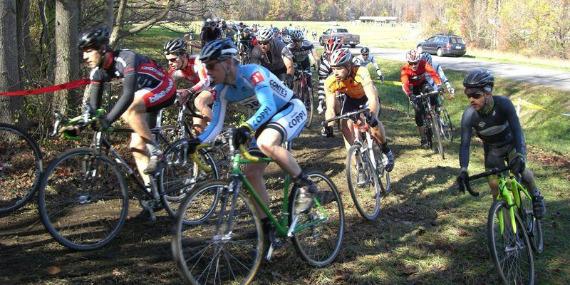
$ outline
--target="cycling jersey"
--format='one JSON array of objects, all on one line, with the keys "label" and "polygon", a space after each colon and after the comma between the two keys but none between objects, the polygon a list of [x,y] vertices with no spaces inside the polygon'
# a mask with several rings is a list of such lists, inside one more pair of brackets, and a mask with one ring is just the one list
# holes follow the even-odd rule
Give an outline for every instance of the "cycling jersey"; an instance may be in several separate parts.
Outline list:
[{"label": "cycling jersey", "polygon": [[[483,142],[486,154],[493,148],[503,148],[508,145],[513,144],[516,151],[524,156],[526,155],[526,149],[523,132],[513,104],[508,98],[501,96],[493,96],[494,106],[487,116],[482,114],[470,106],[464,111],[461,122],[461,142],[459,159],[461,168],[467,168],[469,163],[469,157],[470,153],[469,149],[471,140],[472,130],[474,129],[476,134]],[[508,149],[504,151],[508,153]]]},{"label": "cycling jersey", "polygon": [[286,73],[286,68],[282,56],[283,53],[287,53],[289,52],[284,42],[279,39],[274,39],[269,42],[270,46],[268,53],[263,53],[259,45],[254,47],[251,53],[250,59],[250,63],[257,64],[261,65],[276,75],[279,76]]},{"label": "cycling jersey", "polygon": [[209,87],[210,83],[209,77],[207,75],[207,71],[204,64],[199,61],[195,55],[186,55],[188,60],[185,68],[181,70],[177,70],[170,66],[169,73],[176,81],[183,79],[193,84],[195,84],[189,89],[193,93],[198,93],[205,90]]},{"label": "cycling jersey", "polygon": [[[436,71],[440,78],[442,83],[447,83],[448,81],[448,80],[440,64],[433,62],[432,65],[433,69],[436,70]],[[432,81],[429,83],[434,82],[430,75],[430,78]]]},{"label": "cycling jersey", "polygon": [[213,29],[205,25],[202,29],[200,34],[201,44],[203,46],[207,43],[214,40],[221,38],[221,30],[217,27],[213,28]]},{"label": "cycling jersey", "polygon": [[341,81],[336,79],[335,75],[330,75],[325,81],[325,89],[328,94],[342,93],[353,99],[360,99],[366,95],[364,89],[364,87],[370,84],[374,84],[367,69],[363,67],[357,66],[353,66],[351,72],[351,73],[347,79]]},{"label": "cycling jersey", "polygon": [[306,40],[299,46],[297,46],[293,43],[288,44],[286,49],[283,50],[283,56],[291,59],[295,65],[299,67],[299,69],[308,69],[310,66],[310,60],[309,55],[311,54],[314,47],[313,44]]},{"label": "cycling jersey", "polygon": [[[104,62],[102,67],[98,67],[93,69],[90,74],[90,78],[91,82],[87,89],[89,96],[89,104],[92,110],[100,106],[101,97],[103,92],[102,83],[111,81],[114,78],[123,78],[123,91],[117,102],[106,116],[106,120],[113,122],[125,112],[134,100],[135,93],[144,95],[143,99],[148,112],[170,105],[175,100],[175,88],[173,79],[167,74],[152,60],[144,56],[135,53],[129,50],[123,49],[123,50],[111,52],[113,56],[109,62]],[[105,54],[103,60],[107,57]]]},{"label": "cycling jersey", "polygon": [[380,69],[379,68],[377,64],[373,55],[369,54],[367,59],[365,60],[363,56],[361,55],[359,55],[353,58],[353,62],[357,65],[364,66],[366,67],[368,64],[372,63],[376,69]]},{"label": "cycling jersey", "polygon": [[198,138],[202,142],[209,142],[215,138],[222,129],[226,110],[228,103],[237,103],[249,109],[257,110],[253,116],[245,122],[254,130],[262,129],[268,122],[274,128],[281,132],[285,140],[290,140],[299,135],[307,118],[306,109],[301,101],[293,98],[293,92],[282,83],[275,75],[265,68],[261,66],[253,64],[247,65],[238,65],[236,73],[236,81],[234,85],[226,84],[218,84],[214,86],[215,98],[213,106],[213,117],[209,125]]},{"label": "cycling jersey", "polygon": [[416,70],[413,70],[411,65],[408,63],[404,65],[401,69],[401,81],[403,90],[408,97],[413,93],[410,87],[415,87],[422,86],[426,81],[426,72],[432,77],[436,85],[441,85],[441,80],[439,76],[432,66],[424,60],[420,60]]}]

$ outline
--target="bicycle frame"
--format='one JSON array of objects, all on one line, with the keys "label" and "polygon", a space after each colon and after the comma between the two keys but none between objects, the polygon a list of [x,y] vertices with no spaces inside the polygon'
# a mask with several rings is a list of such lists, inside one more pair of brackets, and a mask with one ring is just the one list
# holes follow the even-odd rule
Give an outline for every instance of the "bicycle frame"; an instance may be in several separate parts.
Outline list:
[{"label": "bicycle frame", "polygon": [[[509,217],[514,233],[517,233],[517,226],[515,220],[515,211],[520,209],[522,201],[521,193],[530,199],[531,199],[531,196],[527,189],[520,183],[517,180],[514,176],[499,175],[499,193],[496,199],[499,200],[504,200],[507,204],[509,212]],[[504,218],[502,214],[498,216],[501,233],[504,233]]]}]

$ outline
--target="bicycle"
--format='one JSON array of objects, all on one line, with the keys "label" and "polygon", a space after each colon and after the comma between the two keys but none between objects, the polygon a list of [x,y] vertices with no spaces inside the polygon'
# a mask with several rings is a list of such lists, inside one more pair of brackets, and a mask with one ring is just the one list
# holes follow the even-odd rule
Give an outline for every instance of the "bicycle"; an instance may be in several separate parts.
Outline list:
[{"label": "bicycle", "polygon": [[[315,196],[313,206],[306,212],[297,213],[293,210],[298,198],[299,189],[291,184],[291,176],[284,179],[280,214],[273,215],[268,207],[239,168],[243,165],[256,162],[269,163],[272,159],[254,157],[249,154],[242,145],[238,150],[234,149],[232,138],[234,129],[227,132],[232,158],[232,173],[230,179],[213,181],[195,187],[179,207],[172,244],[173,256],[185,281],[192,284],[217,284],[234,283],[247,284],[252,281],[259,268],[265,246],[265,235],[255,205],[259,206],[267,216],[272,226],[269,235],[270,245],[265,258],[270,259],[274,249],[283,246],[286,240],[291,239],[299,255],[312,266],[321,267],[331,264],[339,253],[344,234],[344,215],[341,197],[334,183],[324,174],[317,172],[309,172],[308,176],[320,190]],[[186,216],[195,221],[195,216],[203,217],[204,221],[198,224],[188,225]],[[219,196],[214,211],[210,212],[211,206],[201,207],[211,202],[215,196]]]},{"label": "bicycle", "polygon": [[[443,160],[445,157],[442,140],[443,133],[441,124],[442,120],[430,102],[430,98],[433,96],[438,96],[440,91],[432,91],[427,93],[420,92],[420,95],[412,95],[418,100],[420,105],[419,108],[423,108],[424,112],[422,120],[424,121],[425,134],[428,143],[428,147],[441,154]],[[434,135],[437,142],[437,146],[434,146],[433,136],[434,138]]]},{"label": "bicycle", "polygon": [[501,280],[504,284],[533,284],[535,280],[533,251],[538,254],[542,253],[544,249],[543,233],[541,223],[533,214],[532,197],[526,187],[521,184],[520,178],[512,175],[507,176],[504,172],[509,170],[508,166],[501,169],[496,168],[470,177],[465,185],[459,185],[461,191],[467,190],[473,197],[480,194],[471,190],[470,181],[489,176],[498,174],[499,180],[499,194],[495,199],[489,211],[487,225],[488,246]]},{"label": "bicycle", "polygon": [[380,215],[381,201],[382,194],[386,194],[391,192],[390,174],[384,169],[388,161],[386,156],[382,153],[380,147],[373,139],[370,132],[370,128],[365,119],[370,112],[368,108],[364,108],[357,111],[347,113],[322,122],[324,127],[328,122],[339,120],[353,120],[352,129],[354,137],[354,141],[347,154],[346,163],[346,174],[348,187],[355,206],[362,217],[373,222]]},{"label": "bicycle", "polygon": [[[129,198],[124,174],[127,174],[141,191],[143,197],[136,197],[143,208],[149,215],[152,221],[156,221],[154,211],[162,207],[173,217],[176,213],[176,205],[189,190],[198,182],[208,178],[208,170],[214,178],[218,177],[216,165],[208,154],[202,151],[192,156],[192,161],[188,159],[188,140],[181,139],[171,144],[164,150],[165,166],[156,174],[151,176],[151,187],[147,191],[141,177],[110,144],[108,137],[111,133],[133,133],[132,129],[112,129],[106,133],[96,129],[90,147],[70,149],[57,156],[47,167],[39,185],[39,211],[42,223],[55,240],[62,245],[71,249],[81,251],[98,249],[108,244],[118,235],[127,217],[129,205]],[[76,125],[80,122],[85,122],[89,125],[95,124],[105,111],[99,108],[87,121],[82,115],[68,120],[57,113],[53,135],[57,134],[61,124]],[[183,173],[178,172],[176,179],[183,180],[180,187],[173,187],[167,184],[169,175],[173,169],[186,169]],[[150,130],[159,140],[166,141],[159,126]],[[64,132],[64,138],[78,139],[68,132]],[[205,171],[197,171],[197,166]]]},{"label": "bicycle", "polygon": [[25,131],[13,125],[9,124],[0,123],[0,215],[8,214],[24,206],[34,195],[37,190],[38,184],[43,171],[43,159],[42,152],[33,138]]},{"label": "bicycle", "polygon": [[295,79],[293,85],[294,94],[298,96],[304,104],[306,108],[308,117],[305,126],[310,127],[313,118],[314,110],[314,104],[313,91],[310,86],[312,78],[311,70],[300,69],[296,69],[296,74]]}]

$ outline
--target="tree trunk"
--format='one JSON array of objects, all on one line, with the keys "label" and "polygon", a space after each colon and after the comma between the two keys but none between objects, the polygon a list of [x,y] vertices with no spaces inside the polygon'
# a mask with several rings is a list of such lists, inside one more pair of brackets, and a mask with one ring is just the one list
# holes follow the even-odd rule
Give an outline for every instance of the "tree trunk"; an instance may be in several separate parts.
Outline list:
[{"label": "tree trunk", "polygon": [[[1,0],[0,3],[0,86],[0,92],[7,91],[19,90],[21,87],[19,75],[18,60],[17,23],[17,11],[16,0]],[[19,122],[18,114],[21,109],[22,101],[22,97],[12,97],[0,96],[0,121],[14,124]]]},{"label": "tree trunk", "polygon": [[[77,46],[79,19],[79,0],[56,0],[56,7],[55,38],[56,46],[55,84],[61,84],[78,78],[79,56]],[[65,113],[68,106],[73,107],[78,105],[80,101],[74,90],[63,90],[55,93],[53,103],[56,110]]]},{"label": "tree trunk", "polygon": [[113,28],[114,20],[114,0],[106,0],[106,11],[105,26],[110,29],[112,26]]}]

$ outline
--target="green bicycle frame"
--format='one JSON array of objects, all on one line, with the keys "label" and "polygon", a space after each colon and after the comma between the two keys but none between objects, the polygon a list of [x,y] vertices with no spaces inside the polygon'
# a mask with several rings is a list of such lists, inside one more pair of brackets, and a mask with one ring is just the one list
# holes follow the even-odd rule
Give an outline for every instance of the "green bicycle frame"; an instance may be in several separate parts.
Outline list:
[{"label": "green bicycle frame", "polygon": [[[508,177],[504,175],[499,175],[499,193],[496,200],[503,200],[506,202],[509,212],[509,217],[513,230],[516,235],[517,231],[517,227],[515,219],[515,210],[520,208],[522,200],[521,197],[521,192],[525,195],[530,198],[531,197],[527,189],[521,184],[512,176]],[[503,215],[498,215],[499,225],[500,231],[503,235],[505,227]]]},{"label": "green bicycle frame", "polygon": [[[259,205],[268,218],[275,227],[277,234],[282,237],[286,237],[290,231],[295,233],[311,227],[323,221],[328,219],[328,215],[317,199],[313,199],[320,214],[318,219],[312,222],[295,226],[293,231],[289,230],[288,221],[290,213],[288,212],[289,206],[289,190],[291,183],[291,176],[286,174],[283,187],[283,196],[281,210],[281,216],[279,220],[272,214],[268,206],[254,189],[241,170],[241,165],[244,165],[252,163],[266,163],[273,162],[272,158],[250,156],[246,158],[247,155],[243,155],[238,152],[232,157],[232,163],[231,176],[240,180],[255,201],[257,205]],[[242,154],[244,149],[242,145]]]}]

